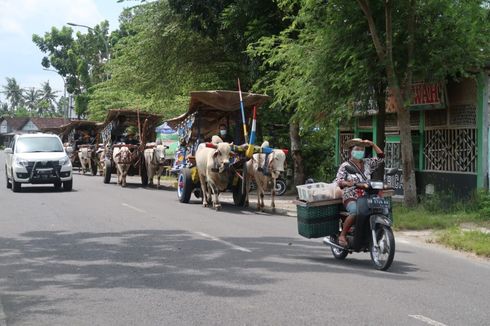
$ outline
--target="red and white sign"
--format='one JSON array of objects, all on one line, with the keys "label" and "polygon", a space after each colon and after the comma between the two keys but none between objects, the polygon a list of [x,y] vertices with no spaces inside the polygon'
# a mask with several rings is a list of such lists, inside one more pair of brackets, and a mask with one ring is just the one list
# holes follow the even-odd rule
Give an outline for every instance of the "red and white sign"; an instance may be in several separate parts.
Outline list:
[{"label": "red and white sign", "polygon": [[[410,107],[414,109],[421,108],[427,109],[434,108],[442,108],[445,106],[444,93],[444,89],[441,83],[413,83],[411,89],[412,95],[410,103]],[[394,99],[391,93],[388,89],[388,94],[386,102],[386,112],[396,112],[396,104]]]},{"label": "red and white sign", "polygon": [[441,88],[439,83],[417,83],[412,85],[412,95],[411,106],[426,105],[436,105],[441,104]]}]

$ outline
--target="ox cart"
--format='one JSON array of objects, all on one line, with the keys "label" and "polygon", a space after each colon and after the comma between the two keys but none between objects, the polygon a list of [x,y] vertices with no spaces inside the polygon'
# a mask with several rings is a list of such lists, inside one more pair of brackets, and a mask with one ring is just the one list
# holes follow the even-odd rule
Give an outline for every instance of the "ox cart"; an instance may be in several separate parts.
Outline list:
[{"label": "ox cart", "polygon": [[[155,137],[154,130],[161,120],[161,116],[154,114],[133,110],[127,110],[120,109],[116,110],[109,110],[108,112],[101,131],[101,135],[103,142],[104,150],[102,159],[103,163],[103,182],[109,184],[113,173],[117,173],[118,177],[118,184],[126,186],[126,175],[132,176],[139,175],[143,186],[147,186],[149,180],[146,169],[144,151],[148,144],[149,140]],[[135,138],[128,137],[127,128],[133,128],[137,134]]]},{"label": "ox cart", "polygon": [[[232,137],[233,145],[233,153],[228,170],[228,190],[233,192],[233,201],[236,206],[244,206],[246,201],[245,172],[244,166],[249,157],[245,156],[246,145],[240,146],[235,145],[248,143],[244,138],[242,117],[240,109],[240,101],[239,92],[233,91],[199,91],[190,93],[190,102],[188,112],[178,117],[166,121],[170,127],[178,131],[180,144],[171,172],[177,175],[177,193],[179,201],[183,203],[188,203],[193,193],[198,198],[203,198],[196,162],[196,152],[200,144],[211,142],[213,136],[218,134],[220,125],[225,125]],[[261,106],[269,97],[264,95],[249,93],[242,93],[245,119],[249,121],[252,116],[252,110]]]},{"label": "ox cart", "polygon": [[99,132],[101,124],[93,121],[81,120],[75,120],[56,128],[51,128],[44,131],[56,134],[60,137],[65,147],[69,146],[73,148],[73,152],[69,155],[74,168],[78,168],[84,175],[86,171],[96,176],[99,167],[99,159],[98,155],[101,151],[99,141],[100,143],[100,136]]}]

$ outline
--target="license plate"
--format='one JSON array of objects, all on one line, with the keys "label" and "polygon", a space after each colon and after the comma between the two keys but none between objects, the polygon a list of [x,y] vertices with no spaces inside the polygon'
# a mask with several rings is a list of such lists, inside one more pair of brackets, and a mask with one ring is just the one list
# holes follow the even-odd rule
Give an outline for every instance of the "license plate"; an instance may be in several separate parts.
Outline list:
[{"label": "license plate", "polygon": [[51,174],[52,174],[52,169],[49,169],[45,170],[38,170],[36,171],[38,175],[47,176]]},{"label": "license plate", "polygon": [[390,205],[389,201],[383,198],[377,197],[373,198],[372,198],[368,203],[370,207],[389,207]]}]

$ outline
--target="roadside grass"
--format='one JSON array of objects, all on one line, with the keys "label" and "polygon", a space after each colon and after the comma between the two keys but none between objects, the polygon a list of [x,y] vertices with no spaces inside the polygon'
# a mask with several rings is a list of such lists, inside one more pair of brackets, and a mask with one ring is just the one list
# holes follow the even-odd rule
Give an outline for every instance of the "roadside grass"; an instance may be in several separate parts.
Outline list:
[{"label": "roadside grass", "polygon": [[474,223],[478,225],[487,224],[488,222],[481,218],[480,213],[473,211],[468,212],[463,210],[450,212],[431,212],[421,205],[414,208],[407,208],[399,204],[395,204],[393,208],[394,222],[394,226],[396,230],[414,230],[437,229],[444,229],[460,225],[462,223]]},{"label": "roadside grass", "polygon": [[463,230],[458,227],[453,227],[439,232],[438,231],[436,241],[449,247],[456,249],[475,253],[475,254],[486,257],[490,257],[490,233],[486,233],[481,231],[475,230]]},{"label": "roadside grass", "polygon": [[395,230],[424,230],[429,229],[436,230],[434,240],[438,243],[457,250],[472,252],[478,255],[486,257],[490,257],[490,234],[478,229],[480,228],[490,229],[490,214],[488,214],[488,205],[476,205],[470,202],[466,204],[457,203],[447,210],[439,209],[432,203],[423,202],[414,208],[407,208],[400,204],[393,205],[394,225]]}]

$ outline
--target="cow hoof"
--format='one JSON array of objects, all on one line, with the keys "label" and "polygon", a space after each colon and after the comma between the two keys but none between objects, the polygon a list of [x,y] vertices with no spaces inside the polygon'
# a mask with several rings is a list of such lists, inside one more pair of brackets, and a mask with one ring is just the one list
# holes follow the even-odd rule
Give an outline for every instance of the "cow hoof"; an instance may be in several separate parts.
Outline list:
[{"label": "cow hoof", "polygon": [[208,204],[207,203],[203,203],[203,207],[208,207]]},{"label": "cow hoof", "polygon": [[214,207],[216,211],[220,211],[221,209],[221,205],[217,205]]}]

